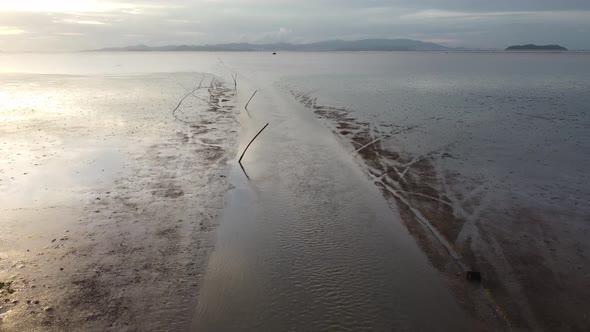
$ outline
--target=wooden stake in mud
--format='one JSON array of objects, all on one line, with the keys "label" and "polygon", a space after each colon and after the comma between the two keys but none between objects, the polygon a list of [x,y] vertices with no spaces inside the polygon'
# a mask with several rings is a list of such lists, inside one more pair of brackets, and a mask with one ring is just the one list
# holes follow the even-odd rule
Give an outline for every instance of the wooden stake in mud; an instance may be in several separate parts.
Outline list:
[{"label": "wooden stake in mud", "polygon": [[237,79],[238,75],[236,72],[234,76],[233,72],[231,75],[234,82],[234,90],[238,89],[237,88]]},{"label": "wooden stake in mud", "polygon": [[192,124],[191,123],[185,120],[179,118],[176,114],[184,100],[190,95],[192,94],[194,97],[194,93],[202,87],[202,84],[205,78],[206,77],[203,77],[200,82],[198,86],[194,89],[186,94],[179,102],[176,107],[172,110],[172,115],[178,120],[185,123],[190,124]]},{"label": "wooden stake in mud", "polygon": [[245,106],[246,111],[247,109],[247,108],[249,104],[256,94],[257,92],[257,90],[256,90],[251,97]]},{"label": "wooden stake in mud", "polygon": [[245,154],[248,149],[253,142],[264,130],[269,124],[268,122],[254,137],[249,143],[244,150],[239,159],[239,164],[242,165],[241,162],[241,161]]}]

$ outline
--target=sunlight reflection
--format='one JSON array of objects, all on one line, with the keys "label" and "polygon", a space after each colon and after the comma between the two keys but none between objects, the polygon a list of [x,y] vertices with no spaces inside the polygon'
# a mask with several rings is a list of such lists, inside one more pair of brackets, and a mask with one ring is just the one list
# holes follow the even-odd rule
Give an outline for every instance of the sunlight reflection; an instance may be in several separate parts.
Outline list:
[{"label": "sunlight reflection", "polygon": [[108,11],[116,9],[129,8],[133,5],[105,1],[89,0],[56,0],[50,1],[28,0],[21,0],[17,1],[11,0],[0,0],[0,11],[17,11],[40,12],[97,12]]},{"label": "sunlight reflection", "polygon": [[56,113],[60,111],[59,102],[67,97],[62,94],[58,94],[50,92],[29,93],[10,91],[0,91],[0,122],[5,122],[22,120],[38,114]]}]

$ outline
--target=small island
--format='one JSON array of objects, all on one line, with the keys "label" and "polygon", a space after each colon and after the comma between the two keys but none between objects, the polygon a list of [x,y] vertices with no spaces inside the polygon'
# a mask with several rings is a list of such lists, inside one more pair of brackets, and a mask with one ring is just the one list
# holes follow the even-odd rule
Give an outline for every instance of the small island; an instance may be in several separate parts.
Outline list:
[{"label": "small island", "polygon": [[532,50],[537,51],[567,51],[568,49],[562,46],[558,45],[540,45],[528,44],[526,45],[514,45],[509,47],[504,50],[509,51],[528,51]]}]

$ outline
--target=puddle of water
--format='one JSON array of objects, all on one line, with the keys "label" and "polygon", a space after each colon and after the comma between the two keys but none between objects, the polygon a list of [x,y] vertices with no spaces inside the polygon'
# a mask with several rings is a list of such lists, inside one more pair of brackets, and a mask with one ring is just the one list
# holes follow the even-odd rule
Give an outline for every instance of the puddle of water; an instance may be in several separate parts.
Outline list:
[{"label": "puddle of water", "polygon": [[122,168],[124,160],[121,153],[104,148],[100,149],[76,148],[68,150],[67,155],[60,158],[53,158],[42,165],[35,167],[30,167],[31,162],[27,160],[19,160],[23,165],[17,168],[18,172],[14,177],[6,178],[5,188],[0,193],[0,210],[13,210],[22,208],[43,207],[64,204],[70,204],[71,200],[84,194],[90,190],[111,183],[116,175]]}]

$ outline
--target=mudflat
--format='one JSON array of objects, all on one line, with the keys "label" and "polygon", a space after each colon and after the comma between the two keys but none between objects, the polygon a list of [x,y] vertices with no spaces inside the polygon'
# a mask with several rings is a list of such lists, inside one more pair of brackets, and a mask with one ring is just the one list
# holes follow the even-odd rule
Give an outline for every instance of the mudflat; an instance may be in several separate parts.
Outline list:
[{"label": "mudflat", "polygon": [[194,73],[166,75],[98,75],[88,76],[3,74],[0,111],[0,158],[2,162],[0,169],[0,282],[0,329],[9,331],[54,330],[181,330],[189,324],[196,304],[200,277],[215,240],[211,236],[227,188],[228,156],[235,156],[236,111],[233,105],[233,92],[212,75]]}]

